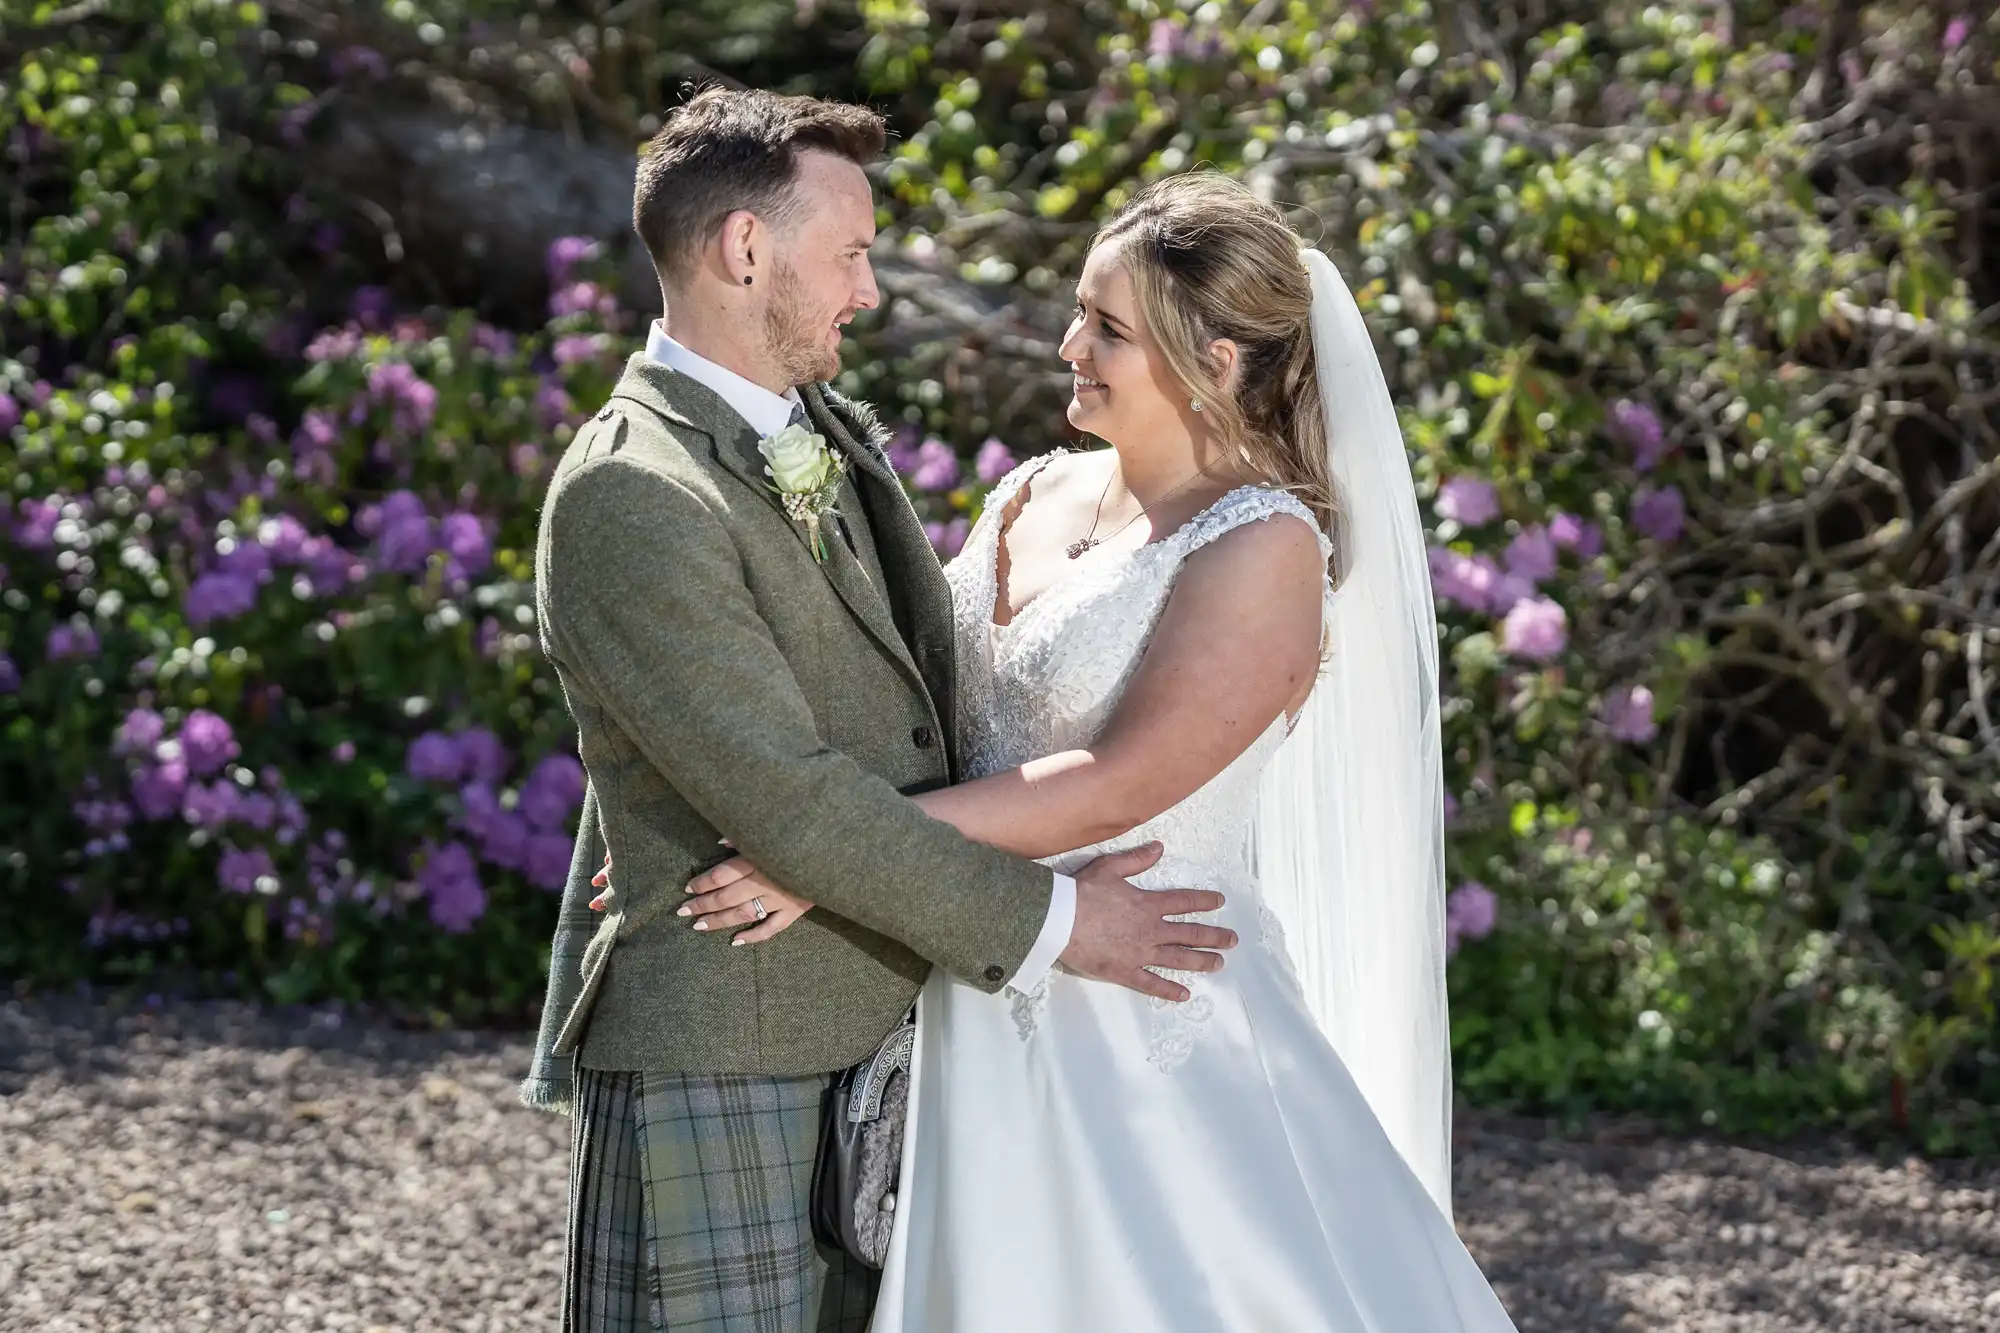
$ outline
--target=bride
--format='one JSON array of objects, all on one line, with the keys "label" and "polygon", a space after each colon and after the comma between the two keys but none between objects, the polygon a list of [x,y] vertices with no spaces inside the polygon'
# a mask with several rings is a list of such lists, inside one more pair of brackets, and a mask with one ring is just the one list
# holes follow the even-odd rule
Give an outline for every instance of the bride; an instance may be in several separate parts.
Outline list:
[{"label": "bride", "polygon": [[[1243,941],[1217,973],[1178,972],[1165,957],[1155,998],[1058,971],[1029,994],[986,995],[938,970],[923,989],[898,1208],[873,1333],[1144,1329],[1443,1333],[1513,1329],[1452,1227],[1449,1204],[1449,1080],[1443,972],[1441,789],[1435,630],[1421,530],[1401,435],[1364,323],[1337,270],[1246,189],[1214,174],[1160,181],[1134,198],[1092,242],[1062,354],[1076,372],[1068,419],[1113,448],[1032,459],[999,483],[949,576],[955,596],[965,783],[917,799],[971,837],[1068,871],[1105,852],[1162,843],[1165,854],[1141,883],[1221,889],[1228,904],[1210,918]],[[745,937],[761,940],[811,908],[738,860],[711,877],[696,910],[731,922],[754,893],[773,914]]]}]

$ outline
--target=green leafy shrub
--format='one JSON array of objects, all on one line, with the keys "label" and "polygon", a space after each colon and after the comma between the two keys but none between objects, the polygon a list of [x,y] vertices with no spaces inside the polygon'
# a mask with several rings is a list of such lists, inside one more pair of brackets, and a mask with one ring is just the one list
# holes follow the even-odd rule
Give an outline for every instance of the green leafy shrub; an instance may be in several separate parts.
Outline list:
[{"label": "green leafy shrub", "polygon": [[[900,131],[882,175],[881,310],[857,326],[843,383],[901,422],[897,460],[946,554],[1013,459],[1068,441],[1058,343],[1089,234],[1142,181],[1203,165],[1243,176],[1339,260],[1381,341],[1424,500],[1445,637],[1447,777],[1455,801],[1452,983],[1459,1087],[1476,1100],[1542,1110],[1623,1109],[1746,1131],[1829,1123],[1976,1148],[1993,1138],[2000,773],[1986,662],[2000,636],[1993,266],[1968,228],[1992,147],[1971,131],[1995,105],[1992,28],[1915,6],[1817,10],[1682,3],[1508,7],[1211,3],[626,5],[610,27],[594,6],[498,1],[260,9],[174,0],[167,9],[117,2],[58,29],[50,5],[0,30],[0,127],[12,207],[0,254],[0,483],[11,500],[0,619],[6,899],[0,970],[37,982],[175,973],[208,986],[230,971],[280,997],[372,997],[464,1016],[520,1012],[538,993],[556,845],[544,840],[534,874],[504,815],[558,806],[567,723],[533,643],[526,555],[542,471],[639,330],[617,306],[616,239],[559,248],[543,311],[507,313],[389,253],[400,221],[315,192],[299,162],[367,98],[511,115],[633,147],[685,79],[708,70],[880,104]],[[198,809],[142,819],[135,794],[200,710],[229,724],[237,792],[271,800],[268,827]]]}]

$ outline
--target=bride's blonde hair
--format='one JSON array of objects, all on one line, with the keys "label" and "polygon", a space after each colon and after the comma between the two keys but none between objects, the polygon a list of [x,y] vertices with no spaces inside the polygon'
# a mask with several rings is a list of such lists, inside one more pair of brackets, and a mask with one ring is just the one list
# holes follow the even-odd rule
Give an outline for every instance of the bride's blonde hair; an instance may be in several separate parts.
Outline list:
[{"label": "bride's blonde hair", "polygon": [[[1224,454],[1298,496],[1331,538],[1337,534],[1337,510],[1311,330],[1312,285],[1299,254],[1302,242],[1279,211],[1241,184],[1216,172],[1199,172],[1165,178],[1143,188],[1093,237],[1091,248],[1117,243],[1136,293],[1142,316],[1187,395],[1198,400]],[[1217,338],[1237,343],[1239,368],[1235,392],[1226,391],[1206,349]]]}]

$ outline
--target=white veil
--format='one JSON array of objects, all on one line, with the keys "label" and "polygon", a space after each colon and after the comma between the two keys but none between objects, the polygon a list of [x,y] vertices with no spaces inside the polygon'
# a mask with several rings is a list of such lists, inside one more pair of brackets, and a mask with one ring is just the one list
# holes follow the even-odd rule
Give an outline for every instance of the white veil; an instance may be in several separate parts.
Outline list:
[{"label": "white veil", "polygon": [[1311,324],[1341,525],[1337,540],[1339,585],[1325,604],[1327,661],[1295,729],[1262,777],[1252,849],[1264,894],[1281,921],[1309,1006],[1397,1149],[1449,1218],[1451,1087],[1445,976],[1443,809],[1437,636],[1423,531],[1399,423],[1365,322],[1337,268],[1326,256],[1308,247],[1300,252],[1312,282]]}]

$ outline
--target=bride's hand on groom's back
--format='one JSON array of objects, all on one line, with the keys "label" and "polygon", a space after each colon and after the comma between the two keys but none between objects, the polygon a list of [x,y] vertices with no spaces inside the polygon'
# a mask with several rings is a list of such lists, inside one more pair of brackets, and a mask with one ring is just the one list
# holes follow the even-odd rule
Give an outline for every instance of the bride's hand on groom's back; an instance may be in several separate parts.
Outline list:
[{"label": "bride's hand on groom's back", "polygon": [[[731,939],[733,945],[753,944],[774,937],[813,909],[814,904],[784,891],[763,875],[750,861],[739,856],[724,862],[692,880],[685,888],[690,897],[675,914],[682,918],[693,917],[692,929],[702,932],[749,926]],[[592,878],[592,886],[604,890],[588,904],[594,910],[607,910],[616,896],[610,882],[612,859],[607,854],[603,868]]]},{"label": "bride's hand on groom's back", "polygon": [[1158,842],[1098,858],[1076,874],[1076,915],[1069,945],[1059,958],[1071,971],[1170,1001],[1188,1000],[1188,989],[1148,969],[1154,968],[1213,973],[1225,964],[1220,951],[1236,947],[1236,932],[1198,923],[1168,920],[1174,916],[1219,910],[1226,901],[1221,893],[1204,890],[1146,890],[1132,884],[1129,879],[1156,864],[1164,849]]},{"label": "bride's hand on groom's back", "polygon": [[733,945],[754,944],[775,936],[812,910],[815,905],[781,889],[745,858],[737,856],[714,867],[693,879],[685,888],[690,897],[675,914],[681,917],[693,917],[692,928],[697,931],[714,931],[747,926],[730,940]]}]

